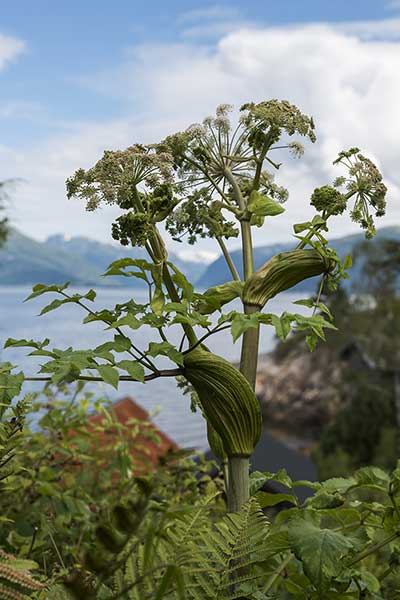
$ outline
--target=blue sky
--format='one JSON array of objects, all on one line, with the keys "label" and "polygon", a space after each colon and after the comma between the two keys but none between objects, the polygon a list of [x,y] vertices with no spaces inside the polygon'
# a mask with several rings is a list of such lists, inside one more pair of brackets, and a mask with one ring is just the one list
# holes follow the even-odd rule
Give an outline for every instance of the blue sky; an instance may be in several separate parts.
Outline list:
[{"label": "blue sky", "polygon": [[[283,96],[298,103],[303,110],[321,118],[321,146],[301,165],[289,166],[286,183],[297,182],[298,196],[331,173],[330,165],[340,144],[363,144],[381,164],[390,182],[394,203],[398,204],[399,180],[393,156],[399,149],[387,147],[398,138],[398,125],[400,46],[400,0],[341,0],[331,1],[309,0],[198,2],[171,0],[167,2],[97,1],[16,0],[2,3],[0,25],[0,178],[19,177],[24,180],[14,191],[10,212],[17,226],[40,240],[56,230],[106,239],[112,210],[89,216],[65,200],[63,180],[79,166],[90,166],[106,147],[120,147],[137,141],[151,140],[206,116],[219,101],[239,104],[244,100]],[[288,222],[305,211],[305,199],[294,206],[294,218],[281,221],[272,237],[286,240],[289,236]],[[384,224],[398,222],[400,214],[395,205]],[[353,230],[351,223],[340,224],[337,234]],[[328,86],[330,96],[327,108],[323,92]],[[213,251],[203,244],[203,253]],[[384,90],[379,95],[374,86]],[[316,165],[326,160],[326,167]]]},{"label": "blue sky", "polygon": [[[131,56],[133,46],[144,43],[174,43],[188,37],[191,28],[201,25],[206,29],[215,20],[223,27],[225,23],[246,22],[262,25],[334,21],[378,20],[394,14],[389,3],[382,0],[338,0],[334,2],[317,0],[234,1],[216,4],[212,1],[193,2],[172,0],[151,2],[120,0],[81,1],[55,2],[51,0],[15,0],[3,4],[0,20],[0,33],[21,39],[26,43],[26,48],[16,64],[3,75],[1,85],[2,103],[12,105],[24,102],[26,106],[25,116],[17,114],[15,119],[1,119],[2,143],[24,144],[32,137],[45,136],[61,126],[63,121],[110,118],[131,109],[124,98],[105,93],[100,95],[89,83],[98,74],[111,69]],[[210,34],[196,39],[196,43],[215,41],[216,35]]]}]

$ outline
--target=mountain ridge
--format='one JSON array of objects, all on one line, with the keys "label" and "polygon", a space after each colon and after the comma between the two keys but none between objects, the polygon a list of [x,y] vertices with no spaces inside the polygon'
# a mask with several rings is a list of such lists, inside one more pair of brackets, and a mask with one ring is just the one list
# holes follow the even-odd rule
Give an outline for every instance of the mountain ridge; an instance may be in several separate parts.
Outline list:
[{"label": "mountain ridge", "polygon": [[[112,245],[81,236],[67,240],[60,234],[52,235],[44,242],[37,241],[25,235],[16,229],[12,229],[8,240],[4,247],[0,248],[0,285],[34,284],[39,282],[45,284],[70,282],[74,285],[87,285],[129,287],[139,287],[144,284],[136,278],[111,277],[101,278],[109,263],[122,257],[147,258],[145,250]],[[208,265],[182,259],[171,253],[170,258],[182,272],[203,289],[229,281],[232,277],[222,255]],[[257,268],[274,255],[292,249],[296,243],[288,241],[254,248],[254,261]],[[342,258],[347,254],[352,254],[356,245],[364,240],[364,235],[360,233],[340,237],[332,240],[331,245]],[[391,238],[400,241],[400,226],[390,226],[379,229],[375,238],[369,242],[373,244],[380,240]],[[241,250],[233,250],[231,256],[239,272],[242,272]],[[300,284],[298,289],[313,290],[315,286],[313,278]],[[356,264],[351,271],[351,281],[357,280],[362,264]]]},{"label": "mountain ridge", "polygon": [[[232,280],[232,276],[226,264],[222,255],[208,266],[197,282],[198,287],[203,288],[208,288]],[[287,251],[292,249],[296,246],[296,242],[289,241],[263,246],[258,246],[254,248],[254,261],[256,269],[273,256],[281,252]],[[331,240],[330,246],[334,248],[342,259],[348,254],[352,254],[355,247],[361,242],[365,240],[364,233],[354,233]],[[400,226],[389,226],[378,229],[376,237],[369,241],[373,244],[383,239],[397,239],[400,243]],[[241,249],[231,251],[231,257],[240,274],[242,275],[242,262]],[[302,283],[297,289],[314,289],[314,278],[313,278]],[[359,266],[355,265],[351,272],[351,277],[354,278],[360,270]]]},{"label": "mountain ridge", "polygon": [[[123,257],[140,258],[148,258],[145,250],[138,248],[132,248],[117,246],[83,237],[74,237],[68,240],[59,234],[51,236],[43,243],[35,240],[13,228],[6,243],[0,250],[0,285],[16,285],[42,283],[46,284],[70,282],[74,285],[87,285],[129,287],[140,287],[144,285],[142,281],[135,278],[112,277],[100,278],[111,262]],[[205,265],[183,260],[171,253],[170,258],[184,274],[199,277]]]}]

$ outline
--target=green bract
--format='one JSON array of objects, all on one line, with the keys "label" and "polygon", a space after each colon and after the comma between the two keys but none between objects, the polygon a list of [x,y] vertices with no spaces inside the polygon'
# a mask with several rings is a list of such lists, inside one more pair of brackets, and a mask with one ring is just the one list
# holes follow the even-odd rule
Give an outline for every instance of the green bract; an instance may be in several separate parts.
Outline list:
[{"label": "green bract", "polygon": [[260,436],[262,419],[260,407],[254,392],[245,378],[233,365],[224,359],[201,348],[197,348],[185,355],[184,364],[184,372],[185,376],[195,389],[199,397],[204,414],[222,440],[223,446],[228,456],[250,456]]},{"label": "green bract", "polygon": [[255,272],[247,282],[243,290],[243,299],[246,303],[260,308],[264,307],[266,303],[280,292],[291,288],[301,281],[325,273],[332,271],[335,267],[335,263],[320,254],[315,250],[311,249],[297,249],[292,251],[278,254],[272,258]]},{"label": "green bract", "polygon": [[223,463],[227,460],[227,456],[223,445],[221,437],[219,435],[209,422],[207,422],[207,438],[210,448],[215,456]]}]

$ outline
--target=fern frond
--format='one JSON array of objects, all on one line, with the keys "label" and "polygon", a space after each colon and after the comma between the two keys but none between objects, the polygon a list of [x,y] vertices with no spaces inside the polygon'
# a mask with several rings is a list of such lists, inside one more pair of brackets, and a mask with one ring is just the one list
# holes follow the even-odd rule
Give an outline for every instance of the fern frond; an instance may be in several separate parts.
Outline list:
[{"label": "fern frond", "polygon": [[185,552],[191,556],[191,565],[185,569],[185,581],[189,596],[195,600],[231,600],[243,596],[241,586],[247,582],[256,580],[262,575],[253,569],[263,554],[262,550],[269,533],[269,523],[255,499],[251,499],[242,509],[239,513],[228,514],[219,523],[209,523],[199,531],[186,547]]},{"label": "fern frond", "polygon": [[4,600],[26,600],[27,596],[21,594],[15,590],[6,587],[1,584],[0,585],[0,597]]},{"label": "fern frond", "polygon": [[37,564],[32,561],[19,559],[1,550],[0,551],[0,598],[15,600],[24,600],[28,597],[24,594],[42,590],[45,586],[33,578],[29,572],[31,570],[37,568]]}]

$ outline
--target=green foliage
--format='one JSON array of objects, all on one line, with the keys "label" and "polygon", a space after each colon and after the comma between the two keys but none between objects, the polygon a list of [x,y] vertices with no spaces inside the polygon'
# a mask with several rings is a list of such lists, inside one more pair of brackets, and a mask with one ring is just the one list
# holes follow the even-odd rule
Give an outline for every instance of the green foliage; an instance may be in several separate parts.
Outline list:
[{"label": "green foliage", "polygon": [[[88,436],[86,410],[91,398],[83,396],[80,401],[57,402],[50,395],[41,405],[48,405],[41,419],[42,431],[23,429],[11,472],[7,477],[8,488],[0,494],[1,513],[7,520],[3,524],[0,542],[8,552],[20,557],[10,565],[24,570],[19,579],[7,579],[14,587],[24,577],[26,568],[39,568],[47,574],[50,597],[64,600],[165,599],[214,599],[254,598],[305,599],[346,598],[357,600],[393,597],[400,582],[398,569],[400,552],[400,466],[390,474],[376,468],[362,468],[350,477],[329,479],[323,483],[293,482],[286,472],[252,474],[250,486],[252,497],[238,513],[224,514],[221,479],[211,480],[207,472],[210,466],[177,456],[168,458],[151,474],[139,477],[132,473],[132,455],[127,453],[129,443],[133,441],[137,458],[139,425],[132,422],[129,428],[120,428],[104,410],[105,424],[96,424]],[[302,506],[296,496],[298,485],[310,487],[315,493]],[[117,432],[110,445],[96,447],[96,440],[105,430]],[[22,592],[41,599],[40,585],[30,578],[30,585]],[[266,517],[259,505],[271,512],[277,502],[289,503],[290,508]],[[265,492],[264,485],[274,481],[282,486],[281,494]]]}]

